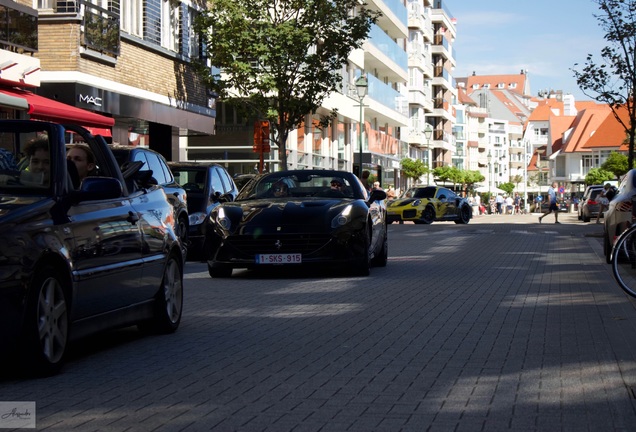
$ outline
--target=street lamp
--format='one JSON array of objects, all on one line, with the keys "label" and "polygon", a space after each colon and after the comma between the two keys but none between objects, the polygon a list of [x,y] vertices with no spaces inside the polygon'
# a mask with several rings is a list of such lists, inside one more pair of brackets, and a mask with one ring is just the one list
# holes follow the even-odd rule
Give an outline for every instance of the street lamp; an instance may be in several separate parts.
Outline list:
[{"label": "street lamp", "polygon": [[489,187],[488,192],[488,200],[490,200],[491,192],[491,167],[492,155],[490,149],[487,155],[488,167],[488,183]]},{"label": "street lamp", "polygon": [[360,113],[359,132],[358,136],[359,146],[359,178],[362,179],[362,174],[363,170],[362,165],[363,148],[362,133],[364,123],[363,114],[363,98],[367,95],[368,87],[368,82],[365,75],[361,74],[359,78],[356,80],[355,84],[360,105]]},{"label": "street lamp", "polygon": [[433,130],[430,124],[426,123],[426,126],[424,130],[424,134],[426,138],[427,142],[427,158],[428,162],[427,181],[427,185],[430,185],[430,179],[431,163],[432,155],[430,149],[430,139],[432,135],[433,131]]}]

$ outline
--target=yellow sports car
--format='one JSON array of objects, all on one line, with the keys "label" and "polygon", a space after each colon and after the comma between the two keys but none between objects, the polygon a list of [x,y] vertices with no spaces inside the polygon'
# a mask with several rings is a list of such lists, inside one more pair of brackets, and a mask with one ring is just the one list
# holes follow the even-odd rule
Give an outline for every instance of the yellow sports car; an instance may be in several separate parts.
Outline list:
[{"label": "yellow sports car", "polygon": [[472,207],[466,199],[459,196],[447,188],[434,186],[417,186],[409,189],[401,196],[387,204],[387,223],[411,221],[417,224],[429,224],[435,221],[453,221],[458,224],[468,224],[472,216]]}]

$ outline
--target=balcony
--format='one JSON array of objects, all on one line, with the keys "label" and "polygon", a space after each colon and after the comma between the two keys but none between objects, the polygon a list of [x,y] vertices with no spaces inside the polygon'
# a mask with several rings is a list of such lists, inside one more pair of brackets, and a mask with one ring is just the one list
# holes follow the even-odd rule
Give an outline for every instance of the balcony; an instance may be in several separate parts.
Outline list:
[{"label": "balcony", "polygon": [[83,44],[88,48],[103,54],[114,57],[119,56],[120,44],[120,31],[119,16],[112,12],[90,3],[85,3],[85,9],[83,19]]},{"label": "balcony", "polygon": [[0,48],[12,52],[20,54],[33,54],[38,52],[38,16],[37,11],[12,1],[0,0]]},{"label": "balcony", "polygon": [[372,25],[367,41],[365,43],[365,68],[368,70],[376,70],[379,76],[386,76],[390,81],[397,82],[401,82],[408,81],[408,57],[406,51],[401,47],[377,25]]}]

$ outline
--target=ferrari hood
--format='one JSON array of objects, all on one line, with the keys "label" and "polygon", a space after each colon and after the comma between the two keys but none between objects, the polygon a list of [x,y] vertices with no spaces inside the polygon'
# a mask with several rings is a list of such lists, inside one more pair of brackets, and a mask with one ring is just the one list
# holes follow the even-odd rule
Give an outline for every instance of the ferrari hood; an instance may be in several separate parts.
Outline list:
[{"label": "ferrari hood", "polygon": [[232,203],[223,206],[231,219],[233,226],[239,229],[242,234],[251,234],[258,230],[261,234],[277,233],[310,232],[324,232],[331,224],[332,219],[349,204],[350,200],[317,198],[312,199],[276,201],[260,200],[238,203]]}]

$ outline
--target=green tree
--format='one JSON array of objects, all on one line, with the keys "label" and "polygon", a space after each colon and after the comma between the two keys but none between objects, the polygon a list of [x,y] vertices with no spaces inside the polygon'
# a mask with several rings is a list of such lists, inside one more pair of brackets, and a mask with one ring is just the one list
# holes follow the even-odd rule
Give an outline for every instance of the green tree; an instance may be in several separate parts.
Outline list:
[{"label": "green tree", "polygon": [[456,173],[452,170],[457,170],[454,167],[447,165],[439,167],[432,170],[433,174],[435,178],[442,182],[446,182],[453,179]]},{"label": "green tree", "polygon": [[[616,120],[625,128],[629,140],[628,166],[633,166],[634,158],[634,146],[636,131],[636,107],[634,97],[636,89],[636,0],[594,0],[599,6],[600,14],[595,16],[605,33],[604,38],[609,44],[601,50],[601,60],[598,64],[594,59],[592,54],[588,54],[586,62],[581,71],[573,70],[578,85],[585,95],[609,105]],[[621,107],[627,110],[629,120],[625,121],[618,114]]]},{"label": "green tree", "polygon": [[606,171],[600,168],[592,168],[588,173],[585,178],[585,185],[599,185],[605,182],[614,178],[614,174],[610,171]]},{"label": "green tree", "polygon": [[505,191],[510,196],[515,188],[515,184],[511,182],[507,182],[499,185],[498,186],[501,190]]},{"label": "green tree", "polygon": [[[273,131],[272,142],[278,145],[282,169],[287,170],[286,142],[290,132],[302,125],[308,115],[317,113],[325,98],[335,91],[342,91],[343,69],[352,50],[360,48],[380,13],[366,8],[366,3],[358,0],[215,0],[207,3],[208,9],[195,20],[194,29],[202,36],[207,57],[216,68],[211,69],[201,61],[196,68],[209,88],[217,93],[220,99],[243,109],[247,114],[270,121]],[[338,113],[335,109],[321,117],[321,126],[326,127]],[[344,91],[352,89],[345,84]]]},{"label": "green tree", "polygon": [[601,169],[613,173],[616,179],[618,180],[623,176],[629,171],[628,166],[628,158],[623,154],[616,152],[611,152],[605,162],[601,165]]},{"label": "green tree", "polygon": [[425,165],[422,160],[418,159],[416,160],[408,158],[404,158],[401,162],[401,169],[404,175],[408,178],[413,179],[416,183],[424,175],[428,174],[428,169]]},{"label": "green tree", "polygon": [[463,181],[467,186],[469,190],[474,188],[474,184],[482,182],[485,180],[485,176],[480,172],[476,170],[475,171],[467,170],[465,171],[464,172],[464,177]]}]

